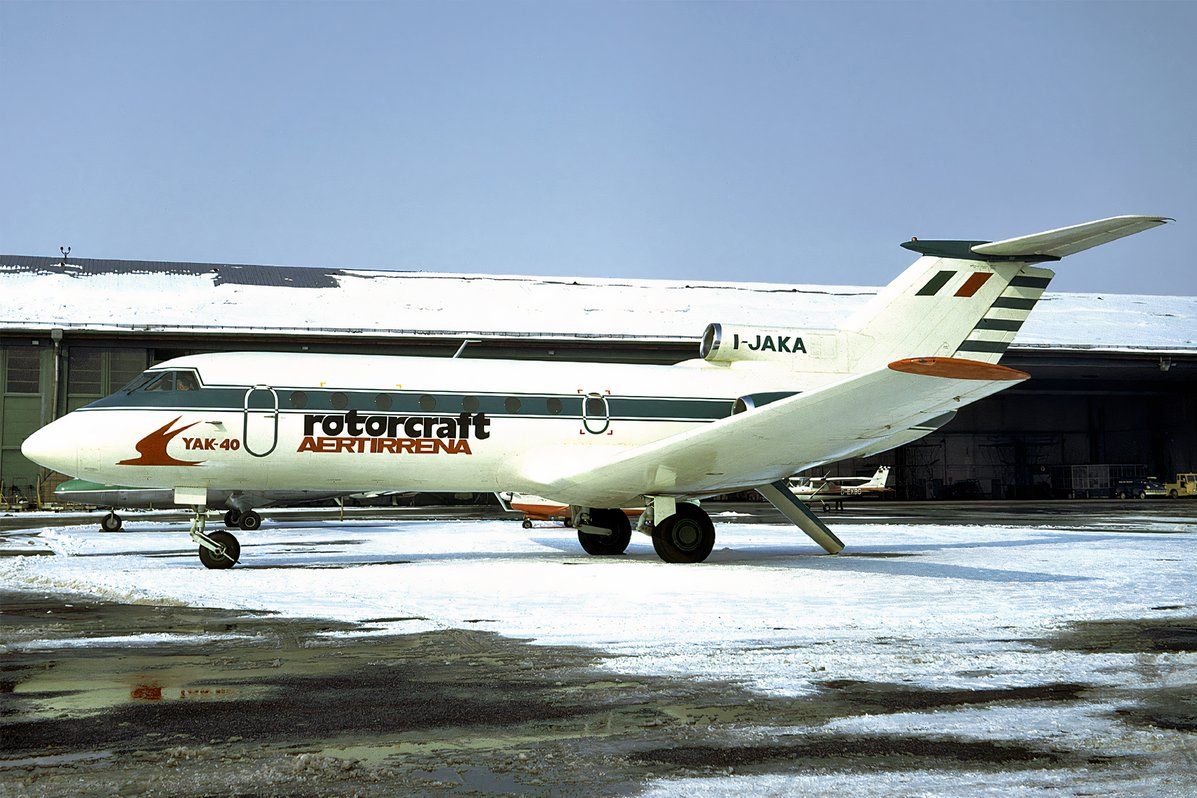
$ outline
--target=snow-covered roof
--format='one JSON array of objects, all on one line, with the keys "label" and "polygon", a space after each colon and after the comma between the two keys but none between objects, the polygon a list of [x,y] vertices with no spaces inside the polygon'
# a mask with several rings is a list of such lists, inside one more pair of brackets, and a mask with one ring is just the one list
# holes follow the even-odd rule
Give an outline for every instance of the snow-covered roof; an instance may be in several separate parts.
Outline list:
[{"label": "snow-covered roof", "polygon": [[[0,255],[0,329],[191,332],[242,334],[365,334],[380,336],[516,337],[677,341],[697,339],[708,322],[805,328],[832,327],[875,294],[878,287],[831,286],[465,274],[79,259],[62,263],[58,258]],[[1048,291],[1016,338],[1014,348],[1091,349],[1129,351],[1197,351],[1197,297],[1058,293]]]}]

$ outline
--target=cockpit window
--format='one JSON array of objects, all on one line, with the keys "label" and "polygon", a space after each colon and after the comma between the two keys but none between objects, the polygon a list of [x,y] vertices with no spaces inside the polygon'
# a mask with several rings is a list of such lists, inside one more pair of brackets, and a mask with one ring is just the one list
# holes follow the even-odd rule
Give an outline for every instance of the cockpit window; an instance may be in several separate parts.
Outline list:
[{"label": "cockpit window", "polygon": [[142,372],[127,383],[121,390],[125,393],[131,393],[139,389],[158,376],[159,372]]},{"label": "cockpit window", "polygon": [[165,392],[174,390],[174,372],[165,372],[142,388],[145,392]]},{"label": "cockpit window", "polygon": [[200,385],[196,375],[190,371],[172,371],[158,372],[145,372],[127,385],[125,389],[126,393],[145,392],[194,391],[199,390]]}]

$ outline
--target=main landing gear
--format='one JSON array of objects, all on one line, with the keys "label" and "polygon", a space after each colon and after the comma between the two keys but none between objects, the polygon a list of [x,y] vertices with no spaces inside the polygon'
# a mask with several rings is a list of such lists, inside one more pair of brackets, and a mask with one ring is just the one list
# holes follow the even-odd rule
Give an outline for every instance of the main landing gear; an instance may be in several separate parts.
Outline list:
[{"label": "main landing gear", "polygon": [[583,549],[589,554],[599,556],[607,556],[623,554],[630,542],[631,534],[631,524],[626,514],[621,509],[592,509],[581,512],[573,521],[578,531],[578,539]]},{"label": "main landing gear", "polygon": [[679,502],[676,506],[676,512],[653,526],[652,537],[654,548],[660,558],[669,563],[698,563],[704,561],[712,551],[715,541],[714,525],[709,516],[702,508],[694,504]]},{"label": "main landing gear", "polygon": [[248,531],[253,531],[260,528],[262,520],[260,515],[252,510],[242,512],[235,509],[229,509],[224,516],[224,525],[229,528],[238,528]]},{"label": "main landing gear", "polygon": [[[714,526],[708,514],[699,505],[662,499],[651,502],[642,516],[637,529],[652,536],[654,548],[661,559],[670,563],[696,563],[704,561],[713,550],[715,539]],[[626,513],[619,509],[576,509],[574,520],[580,544],[589,555],[621,555],[630,543],[631,523]],[[657,523],[653,518],[654,512],[669,514]]]},{"label": "main landing gear", "polygon": [[225,569],[233,567],[239,559],[240,549],[239,543],[233,534],[220,530],[210,533],[205,532],[207,511],[205,507],[198,507],[195,512],[190,532],[191,539],[199,545],[198,553],[201,563],[208,569]]},{"label": "main landing gear", "polygon": [[116,532],[121,530],[123,526],[123,519],[113,510],[106,516],[100,520],[99,524],[102,531],[107,532]]}]

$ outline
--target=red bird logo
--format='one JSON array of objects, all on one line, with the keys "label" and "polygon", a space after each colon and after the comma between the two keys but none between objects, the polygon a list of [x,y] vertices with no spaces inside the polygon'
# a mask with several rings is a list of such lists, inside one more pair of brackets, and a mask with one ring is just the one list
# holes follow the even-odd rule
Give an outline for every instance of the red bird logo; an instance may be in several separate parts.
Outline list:
[{"label": "red bird logo", "polygon": [[169,430],[181,417],[176,418],[138,441],[134,448],[139,452],[139,457],[120,461],[116,464],[125,465],[154,466],[193,466],[198,465],[204,461],[182,461],[171,456],[167,451],[167,445],[175,436],[200,422],[195,422],[174,430]]}]

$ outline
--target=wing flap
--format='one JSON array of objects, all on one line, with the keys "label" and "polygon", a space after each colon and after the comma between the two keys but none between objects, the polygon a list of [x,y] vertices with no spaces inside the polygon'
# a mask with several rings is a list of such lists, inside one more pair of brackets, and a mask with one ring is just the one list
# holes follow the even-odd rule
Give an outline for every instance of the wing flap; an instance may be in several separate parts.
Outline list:
[{"label": "wing flap", "polygon": [[905,434],[910,427],[998,391],[1030,375],[1001,366],[953,358],[917,358],[902,361],[721,420],[696,429],[614,455],[599,450],[582,459],[577,452],[547,454],[526,464],[524,474],[542,493],[570,503],[598,507],[618,507],[643,495],[702,496],[737,488],[768,484],[804,468],[838,459],[866,447],[876,448],[883,440]]}]

